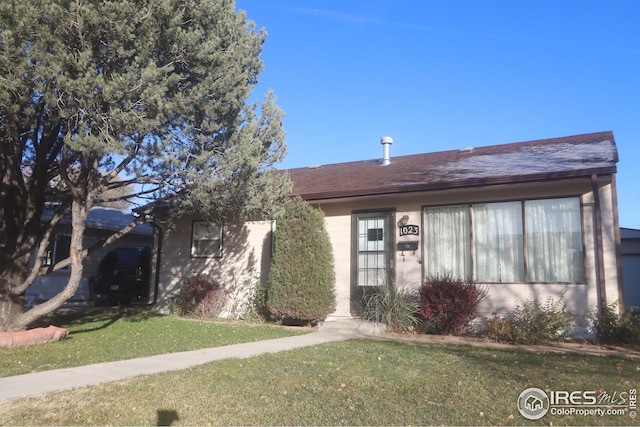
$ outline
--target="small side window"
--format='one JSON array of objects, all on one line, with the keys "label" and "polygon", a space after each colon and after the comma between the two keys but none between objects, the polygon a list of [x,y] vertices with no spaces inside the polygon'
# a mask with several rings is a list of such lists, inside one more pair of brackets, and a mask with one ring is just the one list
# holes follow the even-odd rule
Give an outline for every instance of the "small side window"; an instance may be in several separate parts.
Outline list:
[{"label": "small side window", "polygon": [[216,223],[207,221],[193,221],[192,228],[191,257],[215,257],[220,258],[222,255],[222,226]]},{"label": "small side window", "polygon": [[[70,254],[70,241],[71,239],[69,235],[65,235],[57,234],[51,242],[48,245],[43,257],[42,266],[45,267],[50,267],[63,260],[67,259]],[[67,266],[62,269],[67,270],[71,267]]]}]

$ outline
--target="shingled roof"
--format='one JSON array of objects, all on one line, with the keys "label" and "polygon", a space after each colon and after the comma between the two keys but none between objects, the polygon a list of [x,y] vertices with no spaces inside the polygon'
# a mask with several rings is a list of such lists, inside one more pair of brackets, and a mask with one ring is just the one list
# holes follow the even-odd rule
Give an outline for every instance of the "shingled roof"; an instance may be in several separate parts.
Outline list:
[{"label": "shingled roof", "polygon": [[[89,213],[86,222],[86,227],[111,231],[118,231],[124,228],[135,220],[135,216],[117,209],[99,206],[94,206]],[[151,224],[142,224],[135,227],[129,234],[152,235],[153,231]],[[49,205],[45,207],[42,217],[42,219],[46,221],[50,220],[55,211],[55,206]],[[61,224],[71,225],[71,216],[67,215],[61,222]]]},{"label": "shingled roof", "polygon": [[419,191],[558,179],[615,173],[618,156],[613,133],[609,131],[573,136],[439,152],[392,157],[391,164],[383,166],[379,159],[291,169],[287,171],[293,184],[293,194],[299,195],[306,200],[319,200],[367,195],[394,194]]}]

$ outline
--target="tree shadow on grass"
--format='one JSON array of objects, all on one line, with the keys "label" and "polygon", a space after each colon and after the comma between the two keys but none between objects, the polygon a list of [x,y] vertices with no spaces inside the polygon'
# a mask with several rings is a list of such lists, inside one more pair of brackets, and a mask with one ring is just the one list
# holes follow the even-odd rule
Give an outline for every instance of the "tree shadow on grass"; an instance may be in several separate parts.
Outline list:
[{"label": "tree shadow on grass", "polygon": [[78,334],[95,331],[107,328],[120,320],[132,322],[140,322],[155,317],[163,316],[155,311],[144,308],[121,307],[99,308],[90,308],[62,310],[53,314],[40,319],[34,327],[53,325],[69,329],[73,329],[73,334]]},{"label": "tree shadow on grass", "polygon": [[177,410],[172,410],[158,409],[157,412],[157,426],[168,426],[172,425],[175,421],[179,421],[180,419]]}]

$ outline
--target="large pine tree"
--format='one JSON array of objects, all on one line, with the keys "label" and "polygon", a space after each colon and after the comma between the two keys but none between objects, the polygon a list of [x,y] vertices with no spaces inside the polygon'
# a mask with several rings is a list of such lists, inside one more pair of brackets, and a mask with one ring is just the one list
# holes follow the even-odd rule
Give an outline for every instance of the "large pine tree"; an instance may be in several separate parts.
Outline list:
[{"label": "large pine tree", "polygon": [[[198,209],[219,220],[253,214],[267,214],[288,191],[287,179],[273,172],[273,164],[283,158],[285,150],[282,113],[270,92],[261,107],[248,101],[263,65],[259,57],[267,34],[246,19],[244,12],[237,12],[233,0],[3,0],[0,4],[0,202],[0,330],[18,330],[60,306],[75,293],[82,276],[82,261],[88,250],[83,245],[84,225],[90,208],[115,194],[139,200],[145,196],[154,201],[148,208],[182,199],[181,209]],[[67,287],[57,297],[24,313],[22,305],[24,292],[41,270],[41,261],[32,262],[35,249],[40,259],[56,225],[66,215],[71,216],[73,228],[70,252],[71,275]],[[106,190],[134,184],[137,191],[120,193]],[[55,211],[50,221],[42,221],[44,206]],[[114,240],[136,224],[112,236]]]}]

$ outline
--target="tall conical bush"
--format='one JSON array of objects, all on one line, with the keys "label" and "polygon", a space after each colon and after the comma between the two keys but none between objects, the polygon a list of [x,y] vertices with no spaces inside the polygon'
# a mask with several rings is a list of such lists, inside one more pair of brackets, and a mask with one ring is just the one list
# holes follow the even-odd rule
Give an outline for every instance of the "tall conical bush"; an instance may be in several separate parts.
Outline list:
[{"label": "tall conical bush", "polygon": [[325,225],[323,212],[313,207],[300,198],[292,198],[286,202],[283,212],[277,220],[275,236],[275,249],[271,268],[267,304],[271,314],[282,319],[294,319],[299,321],[312,322],[321,320],[334,311],[336,306],[334,288],[335,277],[332,246]]}]

